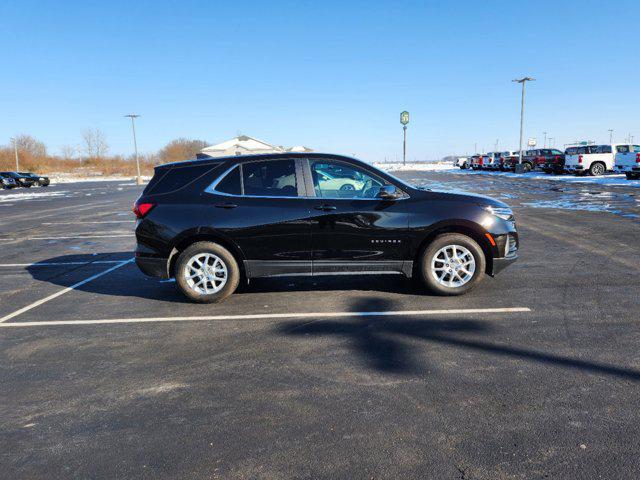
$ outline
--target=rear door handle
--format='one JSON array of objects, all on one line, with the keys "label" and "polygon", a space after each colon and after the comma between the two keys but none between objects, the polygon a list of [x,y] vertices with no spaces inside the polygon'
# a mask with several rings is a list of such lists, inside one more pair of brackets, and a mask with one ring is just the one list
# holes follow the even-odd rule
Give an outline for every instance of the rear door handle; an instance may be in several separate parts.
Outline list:
[{"label": "rear door handle", "polygon": [[331,205],[323,204],[324,205],[320,205],[313,207],[317,210],[325,211],[329,211],[336,210],[336,207]]},{"label": "rear door handle", "polygon": [[213,205],[217,208],[219,208],[230,209],[237,208],[238,206],[237,204],[225,203],[221,203]]}]

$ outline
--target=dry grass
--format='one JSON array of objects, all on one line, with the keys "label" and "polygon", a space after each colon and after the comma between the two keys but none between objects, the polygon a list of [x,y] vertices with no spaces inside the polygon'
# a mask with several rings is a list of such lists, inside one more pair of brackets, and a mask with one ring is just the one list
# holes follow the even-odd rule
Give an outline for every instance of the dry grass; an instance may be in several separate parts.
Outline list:
[{"label": "dry grass", "polygon": [[[136,176],[136,162],[118,156],[84,159],[80,162],[72,159],[63,159],[59,157],[51,156],[35,157],[23,151],[19,156],[20,166],[20,171],[27,171],[47,175],[53,175],[62,173],[72,176]],[[15,171],[15,158],[13,150],[8,148],[1,148],[0,153],[0,171]],[[152,175],[155,162],[145,158],[140,161],[141,175]]]}]

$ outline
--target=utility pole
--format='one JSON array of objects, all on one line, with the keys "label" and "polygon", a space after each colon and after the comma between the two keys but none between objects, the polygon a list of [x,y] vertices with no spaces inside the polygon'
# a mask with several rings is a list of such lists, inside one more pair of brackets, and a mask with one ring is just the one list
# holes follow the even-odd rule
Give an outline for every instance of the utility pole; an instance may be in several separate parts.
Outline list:
[{"label": "utility pole", "polygon": [[499,139],[496,139],[494,150],[495,151],[497,152],[498,150],[499,143]]},{"label": "utility pole", "polygon": [[12,138],[13,144],[14,144],[14,148],[16,167],[16,171],[17,173],[20,169],[19,168],[19,158],[17,144],[17,140],[16,138]]},{"label": "utility pole", "polygon": [[[535,79],[531,77],[524,77],[520,79],[515,79],[511,81],[517,83],[522,83],[521,104],[520,129],[519,155],[518,165],[522,165],[522,153],[523,133],[524,119],[525,97],[525,85],[527,81],[534,81]],[[516,173],[522,173],[522,170],[516,168]]]},{"label": "utility pole", "polygon": [[478,142],[474,143],[474,155],[477,154],[477,143]]},{"label": "utility pole", "polygon": [[544,136],[544,141],[543,148],[546,148],[547,146],[547,132],[545,132],[547,131],[543,132]]},{"label": "utility pole", "polygon": [[608,131],[610,135],[609,142],[610,146],[612,143],[612,141],[613,129],[609,129]]},{"label": "utility pole", "polygon": [[141,117],[140,115],[134,114],[129,114],[124,116],[131,118],[133,137],[135,157],[137,170],[137,176],[136,181],[137,185],[141,185],[142,183],[140,168],[137,145],[135,126],[135,118]]}]

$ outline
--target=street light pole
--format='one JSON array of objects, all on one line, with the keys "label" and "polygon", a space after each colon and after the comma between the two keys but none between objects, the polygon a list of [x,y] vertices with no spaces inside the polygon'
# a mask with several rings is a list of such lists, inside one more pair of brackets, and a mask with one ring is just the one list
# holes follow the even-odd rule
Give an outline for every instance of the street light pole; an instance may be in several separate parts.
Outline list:
[{"label": "street light pole", "polygon": [[517,83],[522,83],[521,104],[520,129],[519,153],[519,157],[518,164],[522,166],[522,154],[523,132],[524,113],[525,97],[525,85],[527,81],[533,81],[536,79],[529,77],[524,77],[520,79],[515,79],[511,81]]},{"label": "street light pole", "polygon": [[140,168],[137,145],[135,126],[135,118],[141,117],[140,115],[134,114],[129,114],[124,116],[131,118],[133,137],[135,157],[137,170],[137,175],[136,182],[138,186],[142,184]]},{"label": "street light pole", "polygon": [[547,146],[547,132],[545,132],[547,131],[543,132],[544,136],[544,144],[543,148],[546,148]]},{"label": "street light pole", "polygon": [[14,149],[16,166],[16,172],[19,172],[19,157],[18,153],[17,142],[16,138],[13,138],[12,140],[14,145]]},{"label": "street light pole", "polygon": [[610,143],[609,143],[611,146],[612,142],[613,129],[609,129],[608,131],[610,134]]}]

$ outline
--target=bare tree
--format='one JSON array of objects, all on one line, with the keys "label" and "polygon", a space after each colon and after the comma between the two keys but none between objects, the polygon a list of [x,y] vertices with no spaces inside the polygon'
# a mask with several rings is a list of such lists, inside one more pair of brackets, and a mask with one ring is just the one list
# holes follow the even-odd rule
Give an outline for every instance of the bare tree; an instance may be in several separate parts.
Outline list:
[{"label": "bare tree", "polygon": [[109,152],[109,146],[103,133],[100,129],[96,128],[93,129],[89,128],[82,132],[82,147],[86,157],[91,158],[98,158],[103,157]]},{"label": "bare tree", "polygon": [[60,148],[61,157],[65,160],[70,160],[74,158],[76,151],[77,150],[73,147],[68,145],[65,145]]},{"label": "bare tree", "polygon": [[187,159],[194,158],[197,153],[210,144],[203,140],[179,138],[170,142],[158,152],[159,159],[163,162],[168,162],[179,161]]},{"label": "bare tree", "polygon": [[46,147],[44,143],[36,139],[32,136],[27,134],[20,134],[15,137],[15,141],[19,152],[22,154],[27,154],[34,158],[42,158],[46,156],[47,152]]}]

